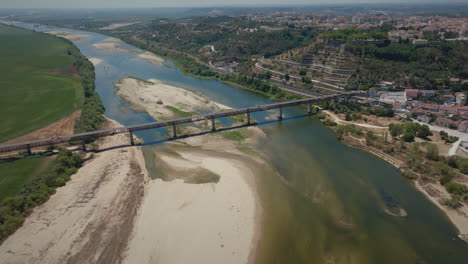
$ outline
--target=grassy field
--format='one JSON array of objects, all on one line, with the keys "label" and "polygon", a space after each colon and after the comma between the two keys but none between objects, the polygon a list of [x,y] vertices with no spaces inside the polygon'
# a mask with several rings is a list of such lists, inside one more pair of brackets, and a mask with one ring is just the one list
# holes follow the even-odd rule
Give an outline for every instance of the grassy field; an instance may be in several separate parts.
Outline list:
[{"label": "grassy field", "polygon": [[0,171],[2,176],[0,176],[0,201],[6,197],[17,195],[21,190],[24,184],[28,183],[43,171],[46,169],[50,162],[54,158],[50,157],[35,157],[33,158],[28,158],[16,160],[14,161],[0,162]]},{"label": "grassy field", "polygon": [[0,142],[16,137],[46,125],[63,117],[81,107],[83,99],[83,91],[80,78],[73,69],[74,57],[68,55],[68,48],[72,45],[64,40],[49,35],[11,27],[0,25],[0,111],[1,115],[0,120]]}]

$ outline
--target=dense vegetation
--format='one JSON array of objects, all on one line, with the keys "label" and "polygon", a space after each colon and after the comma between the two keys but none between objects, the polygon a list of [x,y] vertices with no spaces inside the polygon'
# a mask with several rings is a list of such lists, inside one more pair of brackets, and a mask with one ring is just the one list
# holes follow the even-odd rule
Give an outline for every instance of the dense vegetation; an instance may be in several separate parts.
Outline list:
[{"label": "dense vegetation", "polygon": [[318,38],[324,39],[345,41],[364,40],[385,40],[388,38],[386,33],[394,27],[390,24],[385,24],[377,28],[369,29],[352,28],[348,28],[342,29],[329,31],[319,34]]},{"label": "dense vegetation", "polygon": [[[152,34],[141,35],[144,39],[156,42],[160,46],[175,48],[182,51],[187,51],[202,56],[210,56],[213,60],[220,59],[227,61],[243,61],[254,55],[267,57],[278,54],[308,42],[314,38],[315,33],[312,28],[298,29],[291,27],[283,27],[271,29],[263,28],[244,17],[237,18],[221,16],[222,17],[208,17],[194,18],[188,23],[176,22],[165,20],[155,20],[148,30]],[[213,45],[216,50],[210,54],[205,54],[202,49],[208,45]],[[249,32],[252,30],[256,32]]]},{"label": "dense vegetation", "polygon": [[449,82],[450,78],[468,78],[468,66],[466,62],[468,59],[468,41],[451,41],[433,42],[426,45],[413,45],[404,40],[399,43],[395,43],[380,45],[372,44],[361,42],[354,42],[346,44],[346,51],[357,58],[358,67],[357,71],[352,77],[348,86],[349,90],[357,88],[366,89],[378,85],[381,80],[391,81],[395,82],[397,86],[406,87],[440,89],[450,88],[454,91],[468,90],[467,84],[463,85],[459,82]]},{"label": "dense vegetation", "polygon": [[468,159],[457,156],[452,156],[448,157],[440,156],[437,148],[435,145],[428,143],[413,143],[411,149],[406,155],[406,164],[408,172],[403,175],[411,179],[419,178],[415,173],[421,175],[423,181],[436,181],[445,186],[446,190],[451,194],[451,198],[444,201],[445,204],[455,208],[461,206],[461,202],[468,202],[468,190],[466,185],[452,181],[461,173],[468,174]]},{"label": "dense vegetation", "polygon": [[100,98],[95,89],[95,72],[94,65],[83,55],[80,52],[75,46],[70,46],[67,54],[74,56],[75,60],[74,64],[77,68],[82,80],[82,86],[84,90],[84,102],[81,108],[81,114],[80,119],[75,123],[75,132],[87,132],[99,129],[104,119],[103,114],[105,110]]},{"label": "dense vegetation", "polygon": [[423,138],[427,138],[428,136],[432,135],[432,133],[427,125],[422,125],[417,123],[411,122],[406,122],[402,124],[390,124],[389,127],[389,131],[392,137],[400,137],[402,141],[409,142],[413,142],[415,137]]},{"label": "dense vegetation", "polygon": [[70,179],[70,175],[74,174],[82,164],[83,162],[79,155],[73,153],[67,149],[62,149],[56,158],[48,168],[21,188],[18,194],[10,197],[3,198],[0,202],[0,241],[3,240],[21,226],[25,218],[30,212],[32,208],[47,201],[50,196],[54,193],[56,188],[62,186]]},{"label": "dense vegetation", "polygon": [[0,70],[1,74],[0,87],[0,111],[2,115],[0,130],[0,142],[4,141],[44,126],[65,116],[80,108],[83,101],[83,90],[80,84],[80,79],[74,66],[75,57],[67,55],[68,50],[74,46],[69,42],[50,35],[13,27],[0,25]]}]

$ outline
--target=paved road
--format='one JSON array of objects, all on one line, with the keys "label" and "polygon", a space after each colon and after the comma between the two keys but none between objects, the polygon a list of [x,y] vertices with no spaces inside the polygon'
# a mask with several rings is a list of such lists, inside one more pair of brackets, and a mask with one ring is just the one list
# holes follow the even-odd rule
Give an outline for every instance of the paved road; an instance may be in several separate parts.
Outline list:
[{"label": "paved road", "polygon": [[428,125],[429,129],[434,131],[441,132],[439,131],[444,131],[450,136],[455,136],[459,138],[459,140],[454,143],[453,144],[448,153],[448,156],[456,155],[457,150],[459,146],[462,141],[468,141],[468,134],[461,132],[457,130],[447,128],[434,125],[427,124],[416,120],[413,120],[413,121],[423,125]]}]

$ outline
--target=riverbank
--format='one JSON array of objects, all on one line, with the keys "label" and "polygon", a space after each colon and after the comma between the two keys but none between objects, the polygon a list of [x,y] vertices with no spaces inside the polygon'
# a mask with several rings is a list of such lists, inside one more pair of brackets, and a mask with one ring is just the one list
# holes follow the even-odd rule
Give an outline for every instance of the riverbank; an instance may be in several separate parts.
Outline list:
[{"label": "riverbank", "polygon": [[[250,127],[242,131],[248,136],[231,140],[227,133],[240,133],[229,131],[176,140],[164,146],[145,149],[146,164],[153,179],[145,186],[145,194],[126,254],[125,263],[146,263],[152,259],[165,263],[246,263],[254,256],[261,211],[261,207],[256,191],[255,177],[259,167],[269,166],[263,160],[239,149],[241,144],[245,147],[256,142],[256,137],[265,136],[258,128]],[[147,112],[157,120],[192,113],[204,109],[220,111],[228,108],[212,101],[204,96],[151,79],[147,81],[130,78],[123,78],[116,84],[117,94],[139,109]],[[180,126],[180,130],[199,131],[209,126],[203,123],[198,126]]]},{"label": "riverbank", "polygon": [[[419,176],[414,181],[415,188],[422,193],[434,204],[445,213],[452,223],[458,230],[460,238],[468,242],[468,206],[463,202],[460,207],[455,209],[444,205],[444,201],[451,198],[450,193],[437,181],[430,181],[425,177],[415,172],[412,172]],[[342,142],[352,147],[364,150],[382,159],[403,171],[408,170],[413,171],[406,165],[405,158],[405,152],[401,153],[394,152],[388,153],[377,148],[367,144],[364,134],[360,136],[350,133],[343,135]],[[377,133],[377,135],[386,133],[386,128],[384,127],[366,124],[362,124],[345,121],[329,111],[323,111],[338,124],[354,125]],[[408,147],[407,153],[411,147]]]},{"label": "riverbank", "polygon": [[[66,185],[57,189],[55,194],[44,204],[35,208],[27,218],[24,224],[0,246],[0,257],[3,263],[114,263],[120,262],[130,236],[137,210],[141,203],[143,196],[143,185],[148,180],[143,155],[139,147],[123,147],[108,150],[94,154],[93,158],[85,163]],[[101,149],[110,148],[128,143],[128,135],[117,135],[97,140]],[[105,125],[109,128],[122,126],[116,122],[107,120]]]}]

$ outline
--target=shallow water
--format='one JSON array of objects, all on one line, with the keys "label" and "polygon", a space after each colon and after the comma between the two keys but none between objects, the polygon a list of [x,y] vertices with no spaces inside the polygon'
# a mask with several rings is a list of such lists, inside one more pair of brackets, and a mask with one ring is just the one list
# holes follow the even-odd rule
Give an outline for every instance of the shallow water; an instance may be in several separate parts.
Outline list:
[{"label": "shallow water", "polygon": [[[401,176],[398,170],[382,160],[365,152],[348,147],[337,141],[333,133],[312,118],[303,116],[305,111],[296,107],[284,110],[286,119],[281,122],[265,120],[274,112],[257,113],[253,115],[267,135],[259,148],[269,156],[272,165],[278,173],[269,172],[258,177],[258,191],[264,210],[260,241],[256,253],[256,263],[465,263],[468,258],[468,245],[458,238],[456,230],[447,217]],[[212,80],[203,80],[185,76],[170,62],[160,65],[155,65],[135,56],[143,51],[127,44],[121,44],[132,53],[110,52],[94,48],[92,44],[101,42],[109,37],[100,34],[66,29],[60,31],[89,35],[86,39],[73,41],[88,58],[98,58],[104,61],[96,67],[96,88],[106,108],[106,116],[126,125],[155,121],[145,113],[133,110],[120,97],[116,96],[113,84],[123,77],[135,77],[143,79],[155,78],[176,86],[202,93],[220,103],[235,108],[271,103],[270,99]],[[136,133],[147,143],[163,139],[164,129]],[[392,216],[384,212],[384,207],[400,207],[409,214],[405,217]],[[34,28],[30,25],[21,23],[20,26],[36,30],[58,30],[44,27]]]}]

